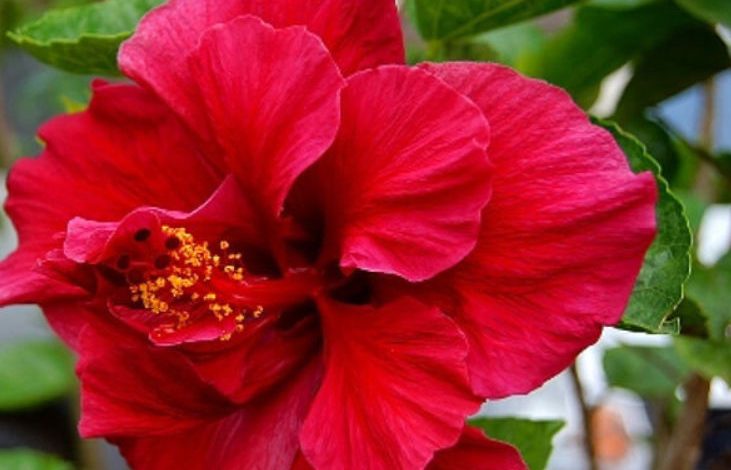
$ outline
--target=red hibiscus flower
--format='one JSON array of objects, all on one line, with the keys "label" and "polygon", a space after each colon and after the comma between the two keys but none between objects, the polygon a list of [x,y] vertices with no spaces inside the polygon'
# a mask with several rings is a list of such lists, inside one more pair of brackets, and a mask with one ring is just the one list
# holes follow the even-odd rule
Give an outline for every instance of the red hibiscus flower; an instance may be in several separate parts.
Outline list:
[{"label": "red hibiscus flower", "polygon": [[618,321],[655,230],[653,177],[633,174],[609,134],[591,124],[563,91],[496,65],[461,63],[404,66],[401,32],[393,0],[174,0],[149,14],[120,52],[119,64],[136,85],[96,83],[88,111],[54,119],[39,130],[46,147],[40,158],[21,160],[10,173],[7,209],[19,232],[20,248],[1,264],[2,304],[39,302],[53,328],[78,353],[82,395],[81,433],[87,437],[102,436],[118,444],[133,467],[145,469],[334,468],[524,468],[515,450],[463,425],[484,399],[530,391],[567,366],[580,350],[596,340],[603,326]]}]

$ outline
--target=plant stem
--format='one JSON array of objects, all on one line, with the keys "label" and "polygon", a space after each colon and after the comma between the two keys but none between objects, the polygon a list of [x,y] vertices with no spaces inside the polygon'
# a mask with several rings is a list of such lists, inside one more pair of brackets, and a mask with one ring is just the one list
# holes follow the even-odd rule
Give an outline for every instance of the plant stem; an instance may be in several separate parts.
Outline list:
[{"label": "plant stem", "polygon": [[684,404],[668,444],[658,466],[658,470],[688,470],[693,469],[700,455],[700,448],[707,412],[710,381],[695,373],[683,385],[686,396]]},{"label": "plant stem", "polygon": [[651,401],[649,405],[654,426],[654,437],[652,442],[653,448],[653,458],[651,468],[654,470],[658,470],[661,462],[661,456],[665,455],[672,433],[672,429],[673,425],[671,413],[672,400],[658,400],[656,401]]},{"label": "plant stem", "polygon": [[703,84],[704,96],[704,113],[701,121],[700,138],[700,145],[709,152],[712,153],[714,148],[715,138],[714,132],[716,111],[715,96],[716,85],[714,78],[710,78]]},{"label": "plant stem", "polygon": [[714,127],[716,111],[714,99],[715,95],[715,82],[712,77],[703,84],[704,98],[704,110],[699,125],[699,148],[700,152],[697,152],[701,160],[694,186],[695,192],[701,199],[709,203],[714,202],[716,194],[715,181],[715,171],[718,167],[714,161],[712,155],[714,144]]},{"label": "plant stem", "polygon": [[570,375],[575,389],[577,400],[580,406],[580,410],[582,415],[583,429],[583,442],[589,465],[589,470],[598,470],[598,466],[594,444],[594,436],[592,418],[592,408],[587,404],[583,387],[577,369],[576,362],[569,369]]}]

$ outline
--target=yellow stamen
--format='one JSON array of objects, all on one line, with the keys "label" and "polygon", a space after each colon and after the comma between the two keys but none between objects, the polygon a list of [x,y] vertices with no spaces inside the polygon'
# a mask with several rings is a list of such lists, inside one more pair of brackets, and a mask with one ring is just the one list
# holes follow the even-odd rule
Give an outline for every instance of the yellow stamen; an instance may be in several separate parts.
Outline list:
[{"label": "yellow stamen", "polygon": [[[165,325],[161,330],[172,332],[190,325],[190,313],[172,307],[171,302],[185,302],[186,298],[195,303],[203,302],[203,306],[220,321],[234,314],[236,323],[235,331],[239,332],[244,330],[245,311],[237,309],[229,303],[217,301],[218,297],[209,284],[215,272],[220,270],[222,254],[213,254],[207,242],[198,243],[193,236],[184,229],[162,226],[163,235],[176,238],[179,242],[169,253],[171,262],[166,268],[158,271],[156,275],[129,286],[132,302],[141,302],[144,308],[156,315],[165,315],[173,318],[175,322]],[[237,281],[244,281],[244,268],[227,263],[222,271],[228,278]],[[224,256],[229,260],[239,262],[242,258],[241,253],[229,253]],[[220,250],[224,251],[230,248],[229,242],[222,240],[219,244]],[[262,313],[264,307],[258,306],[252,314],[257,319]],[[219,336],[223,342],[232,338],[231,332]],[[186,309],[192,308],[187,304]]]}]

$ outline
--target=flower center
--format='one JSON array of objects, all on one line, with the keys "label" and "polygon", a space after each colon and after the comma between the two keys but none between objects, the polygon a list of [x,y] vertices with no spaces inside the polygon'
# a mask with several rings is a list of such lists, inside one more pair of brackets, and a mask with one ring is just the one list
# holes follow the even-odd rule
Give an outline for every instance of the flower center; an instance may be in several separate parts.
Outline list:
[{"label": "flower center", "polygon": [[236,251],[226,239],[211,243],[199,240],[184,228],[163,225],[153,231],[147,228],[137,230],[114,259],[114,270],[123,277],[127,292],[113,311],[122,318],[148,328],[152,339],[159,344],[178,344],[182,342],[216,339],[227,341],[235,334],[243,331],[248,323],[261,317],[265,311],[275,316],[312,298],[312,294],[323,285],[323,277],[311,269],[294,269],[274,278],[247,272],[243,253]]},{"label": "flower center", "polygon": [[[221,295],[216,286],[223,282],[240,283],[244,281],[244,270],[241,253],[230,251],[230,243],[223,239],[216,247],[211,247],[208,242],[199,243],[186,229],[162,226],[167,252],[154,258],[154,268],[146,272],[131,271],[128,277],[130,281],[129,289],[133,303],[140,304],[155,316],[162,316],[173,321],[162,324],[160,334],[185,328],[204,315],[210,315],[220,322],[232,317],[235,323],[234,332],[243,331],[246,318],[258,318],[265,311],[262,305],[241,305],[229,296]],[[145,241],[149,236],[149,232],[142,229],[135,234],[135,241]],[[231,339],[232,332],[226,332],[220,336],[221,341]],[[129,265],[128,257],[119,258],[118,264]]]}]

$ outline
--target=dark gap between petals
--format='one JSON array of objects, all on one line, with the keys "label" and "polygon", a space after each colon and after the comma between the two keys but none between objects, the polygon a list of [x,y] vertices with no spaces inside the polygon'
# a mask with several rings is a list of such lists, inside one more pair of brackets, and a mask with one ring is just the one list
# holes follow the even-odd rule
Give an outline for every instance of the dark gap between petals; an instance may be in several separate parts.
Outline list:
[{"label": "dark gap between petals", "polygon": [[355,305],[366,305],[371,303],[373,293],[367,273],[360,271],[355,271],[338,286],[330,290],[330,297],[340,302]]},{"label": "dark gap between petals", "polygon": [[316,316],[317,312],[317,307],[314,301],[309,300],[294,306],[283,310],[276,321],[275,326],[279,331],[289,331],[310,316]]}]

